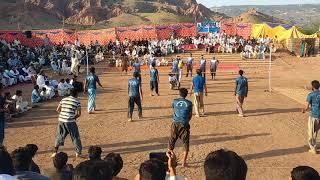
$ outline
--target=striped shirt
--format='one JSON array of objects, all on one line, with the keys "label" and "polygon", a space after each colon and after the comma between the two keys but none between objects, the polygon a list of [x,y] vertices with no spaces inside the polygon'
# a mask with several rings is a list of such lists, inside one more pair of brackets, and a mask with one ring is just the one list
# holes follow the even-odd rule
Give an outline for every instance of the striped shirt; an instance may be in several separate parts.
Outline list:
[{"label": "striped shirt", "polygon": [[75,119],[76,115],[78,109],[79,111],[81,107],[80,102],[77,98],[70,96],[69,97],[63,98],[60,103],[61,109],[61,111],[59,115],[59,121],[64,122],[75,122],[76,118]]}]

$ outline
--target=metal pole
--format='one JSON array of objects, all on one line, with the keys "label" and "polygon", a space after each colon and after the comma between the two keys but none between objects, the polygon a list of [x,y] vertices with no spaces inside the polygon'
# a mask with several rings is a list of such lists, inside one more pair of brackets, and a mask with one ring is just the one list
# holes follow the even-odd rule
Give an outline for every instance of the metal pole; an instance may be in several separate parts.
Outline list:
[{"label": "metal pole", "polygon": [[87,76],[89,73],[89,65],[88,54],[87,47],[86,49],[86,65],[87,69],[86,67],[87,71]]},{"label": "metal pole", "polygon": [[270,58],[269,63],[269,92],[271,93],[272,92],[271,83],[271,74],[272,60],[272,48],[270,47],[269,49],[270,53],[270,57],[269,60]]}]

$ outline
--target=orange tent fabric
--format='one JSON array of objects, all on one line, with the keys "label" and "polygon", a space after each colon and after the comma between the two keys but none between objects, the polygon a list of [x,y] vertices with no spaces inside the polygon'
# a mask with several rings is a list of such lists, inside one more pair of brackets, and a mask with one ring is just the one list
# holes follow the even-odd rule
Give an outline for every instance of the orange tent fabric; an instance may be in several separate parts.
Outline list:
[{"label": "orange tent fabric", "polygon": [[28,39],[25,35],[23,31],[0,31],[0,39],[3,39],[9,42],[11,42],[17,39],[24,45],[32,47],[43,46],[44,42],[44,38],[47,36],[49,39],[51,44],[61,44],[65,42],[73,43],[77,38],[82,44],[89,45],[91,41],[94,42],[98,41],[101,44],[107,44],[111,40],[119,39],[120,40],[128,39],[132,40],[153,39],[165,39],[170,38],[173,33],[175,33],[177,37],[181,37],[194,36],[197,34],[196,23],[183,23],[181,24],[149,26],[126,27],[105,29],[95,30],[86,30],[78,31],[67,29],[36,30],[32,32],[32,38]]}]

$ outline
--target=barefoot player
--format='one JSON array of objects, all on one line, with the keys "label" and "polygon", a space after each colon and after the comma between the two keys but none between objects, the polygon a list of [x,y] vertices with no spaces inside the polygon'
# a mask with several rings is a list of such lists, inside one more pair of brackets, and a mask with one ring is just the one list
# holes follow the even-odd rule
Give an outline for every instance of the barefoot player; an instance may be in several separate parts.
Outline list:
[{"label": "barefoot player", "polygon": [[178,91],[180,91],[180,98],[175,99],[172,104],[173,110],[174,110],[173,119],[171,126],[171,135],[170,135],[168,151],[169,152],[173,154],[173,149],[174,151],[176,140],[181,139],[184,145],[184,156],[182,166],[186,166],[186,163],[189,150],[190,131],[190,127],[189,123],[192,117],[192,102],[186,99],[186,98],[188,94],[188,90],[184,88],[182,88]]}]

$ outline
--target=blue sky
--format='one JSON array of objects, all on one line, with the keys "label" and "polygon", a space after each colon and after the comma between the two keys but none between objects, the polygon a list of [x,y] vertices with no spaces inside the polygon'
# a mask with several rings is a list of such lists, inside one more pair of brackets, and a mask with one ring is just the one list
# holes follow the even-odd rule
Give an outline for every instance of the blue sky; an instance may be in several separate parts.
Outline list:
[{"label": "blue sky", "polygon": [[201,3],[208,7],[218,6],[237,5],[274,5],[293,4],[319,4],[320,2],[319,0],[197,0],[198,3]]}]

